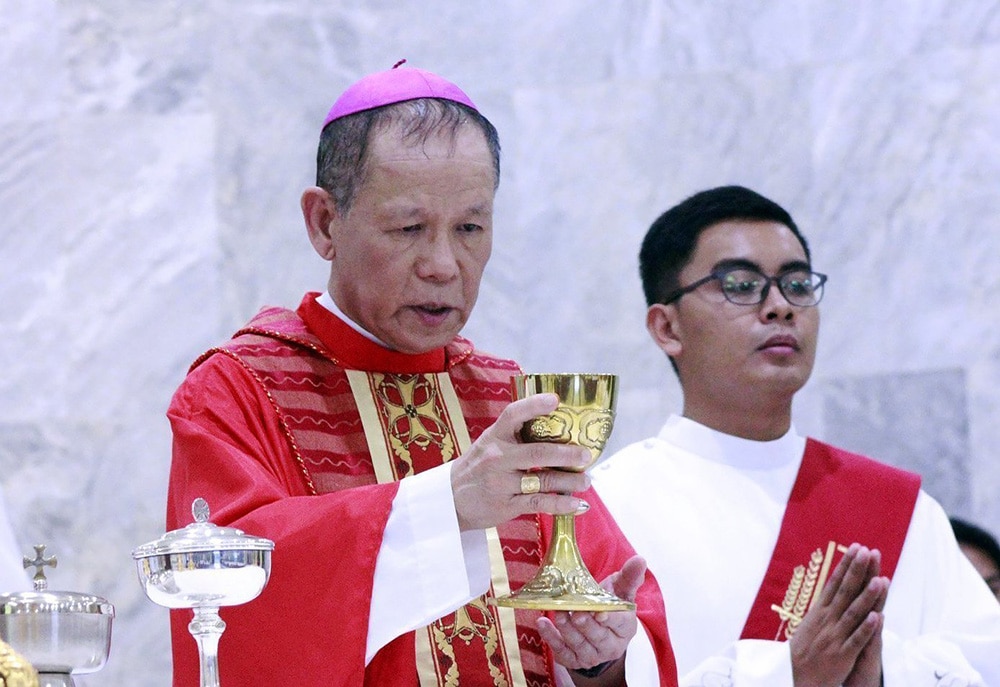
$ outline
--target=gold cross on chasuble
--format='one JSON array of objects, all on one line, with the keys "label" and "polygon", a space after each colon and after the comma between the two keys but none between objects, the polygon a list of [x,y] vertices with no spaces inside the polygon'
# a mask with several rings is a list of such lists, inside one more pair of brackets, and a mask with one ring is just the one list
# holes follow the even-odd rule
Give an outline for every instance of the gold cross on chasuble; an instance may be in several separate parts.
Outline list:
[{"label": "gold cross on chasuble", "polygon": [[449,411],[443,400],[437,381],[433,376],[420,374],[400,375],[372,374],[376,408],[389,446],[396,480],[452,460],[456,455],[455,441],[449,418]]},{"label": "gold cross on chasuble", "polygon": [[[346,371],[360,414],[378,483],[397,481],[450,461],[469,448],[471,441],[459,400],[448,374],[393,374]],[[415,633],[417,669],[421,687],[459,687],[464,670],[476,684],[492,684],[496,687],[521,687],[527,684],[520,657],[513,609],[489,605],[482,596]],[[497,529],[486,530],[492,578],[491,596],[510,594],[510,584]],[[483,683],[488,674],[491,683]]]}]

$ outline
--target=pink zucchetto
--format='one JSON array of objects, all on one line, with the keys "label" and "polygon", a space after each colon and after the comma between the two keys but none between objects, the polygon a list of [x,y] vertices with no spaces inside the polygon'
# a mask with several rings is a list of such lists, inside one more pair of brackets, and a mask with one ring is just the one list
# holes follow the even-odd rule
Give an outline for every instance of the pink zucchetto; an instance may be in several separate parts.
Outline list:
[{"label": "pink zucchetto", "polygon": [[355,113],[383,106],[420,98],[436,98],[450,100],[477,109],[469,97],[456,85],[431,72],[415,68],[399,68],[406,60],[402,60],[390,69],[368,75],[347,88],[331,108],[323,124],[323,128],[333,120]]}]

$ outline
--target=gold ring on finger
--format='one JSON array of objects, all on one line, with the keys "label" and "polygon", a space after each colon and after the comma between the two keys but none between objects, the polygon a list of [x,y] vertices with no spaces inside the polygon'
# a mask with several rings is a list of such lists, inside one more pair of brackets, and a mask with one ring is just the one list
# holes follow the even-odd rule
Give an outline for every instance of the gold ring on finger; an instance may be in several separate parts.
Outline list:
[{"label": "gold ring on finger", "polygon": [[526,473],[522,475],[520,483],[520,490],[522,494],[526,495],[538,493],[541,488],[540,478],[536,474],[530,473]]}]

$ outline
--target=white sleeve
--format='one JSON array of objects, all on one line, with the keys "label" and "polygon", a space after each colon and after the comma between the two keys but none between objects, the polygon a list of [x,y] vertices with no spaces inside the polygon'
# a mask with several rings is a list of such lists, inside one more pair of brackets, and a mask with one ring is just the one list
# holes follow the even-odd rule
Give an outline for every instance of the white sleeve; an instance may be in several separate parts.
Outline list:
[{"label": "white sleeve", "polygon": [[883,670],[885,687],[952,686],[982,687],[1000,685],[1000,606],[982,579],[958,547],[946,514],[937,502],[921,492],[893,580],[885,611],[886,625],[883,634]]},{"label": "white sleeve", "polygon": [[686,674],[679,676],[679,687],[791,687],[793,684],[789,646],[787,642],[748,639],[735,641],[718,654],[708,658]]},{"label": "white sleeve", "polygon": [[451,487],[451,462],[400,481],[385,529],[375,568],[366,651],[366,666],[380,649],[402,634],[427,625],[487,591],[490,583],[489,560],[485,530],[460,532]]}]

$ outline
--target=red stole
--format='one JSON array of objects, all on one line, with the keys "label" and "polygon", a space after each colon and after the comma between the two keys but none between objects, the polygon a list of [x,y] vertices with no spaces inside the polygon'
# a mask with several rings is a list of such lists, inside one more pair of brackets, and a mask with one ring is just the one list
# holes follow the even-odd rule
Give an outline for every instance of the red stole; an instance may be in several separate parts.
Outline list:
[{"label": "red stole", "polygon": [[808,438],[802,463],[792,490],[769,566],[740,638],[784,641],[790,637],[849,545],[855,542],[881,551],[881,575],[891,578],[898,561],[920,487],[919,476]]},{"label": "red stole", "polygon": [[[416,356],[389,351],[368,340],[316,303],[313,294],[308,294],[296,314],[283,309],[265,309],[226,346],[215,350],[239,360],[266,388],[310,492],[319,494],[402,479],[458,457],[461,449],[491,425],[510,401],[510,377],[520,371],[516,363],[479,354],[461,337],[442,349]],[[552,661],[533,625],[539,613],[491,607],[482,597],[424,629],[400,637],[379,652],[365,671],[367,684],[418,685],[439,684],[551,686]],[[489,538],[496,594],[502,594],[525,583],[539,566],[541,554],[537,516],[525,516],[501,525]]]}]

